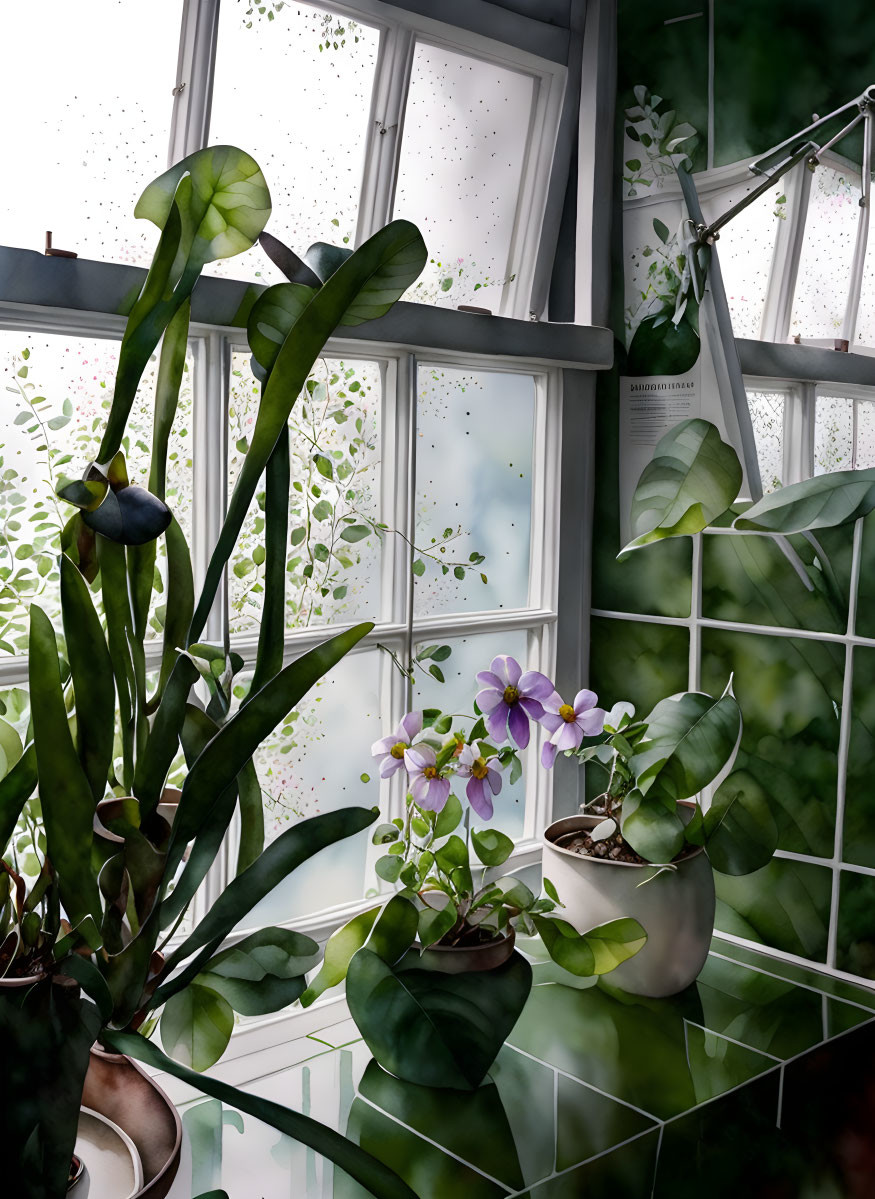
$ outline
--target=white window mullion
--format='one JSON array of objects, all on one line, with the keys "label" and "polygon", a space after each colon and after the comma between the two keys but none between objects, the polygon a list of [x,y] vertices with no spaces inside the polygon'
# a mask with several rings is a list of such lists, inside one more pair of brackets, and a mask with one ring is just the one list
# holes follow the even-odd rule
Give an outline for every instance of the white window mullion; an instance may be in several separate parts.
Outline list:
[{"label": "white window mullion", "polygon": [[813,174],[805,162],[801,162],[785,176],[786,220],[779,221],[762,320],[760,340],[785,343],[789,337],[790,320],[804,235]]},{"label": "white window mullion", "polygon": [[184,0],[179,53],[168,158],[169,166],[207,144],[218,28],[219,0]]},{"label": "white window mullion", "polygon": [[361,188],[355,242],[358,246],[391,219],[404,118],[415,44],[413,30],[402,26],[393,26],[383,30],[374,81],[370,124],[365,152],[365,163]]}]

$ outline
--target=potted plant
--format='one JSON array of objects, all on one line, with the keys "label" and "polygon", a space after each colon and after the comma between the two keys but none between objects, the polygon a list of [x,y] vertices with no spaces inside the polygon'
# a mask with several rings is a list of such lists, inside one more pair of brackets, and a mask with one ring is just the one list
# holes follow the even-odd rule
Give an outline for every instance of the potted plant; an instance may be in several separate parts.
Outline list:
[{"label": "potted plant", "polygon": [[[126,323],[111,406],[98,455],[79,480],[61,482],[58,495],[76,509],[63,532],[60,548],[61,630],[35,604],[31,610],[29,640],[30,727],[20,755],[0,783],[0,845],[6,848],[21,819],[32,829],[41,861],[36,876],[26,880],[5,848],[0,887],[0,1054],[14,1101],[5,1113],[4,1182],[17,1195],[55,1199],[66,1191],[82,1098],[129,1128],[145,1169],[142,1194],[157,1199],[169,1189],[178,1161],[179,1121],[169,1104],[132,1058],[163,1069],[292,1135],[337,1163],[375,1195],[412,1197],[409,1188],[382,1164],[319,1122],[196,1074],[219,1058],[230,1038],[235,1011],[249,1015],[278,1010],[300,995],[319,954],[313,940],[286,929],[265,928],[223,950],[224,939],[271,889],[311,855],[371,825],[378,813],[358,807],[321,815],[288,828],[266,849],[252,754],[301,697],[373,627],[360,623],[283,667],[288,492],[288,416],[325,341],[339,324],[356,324],[385,312],[419,274],[427,254],[416,226],[395,221],[353,252],[313,246],[305,263],[285,249],[283,258],[301,278],[255,295],[247,328],[263,386],[256,424],[197,603],[186,539],[163,499],[169,436],[177,406],[193,288],[205,263],[246,250],[259,238],[270,211],[269,193],[257,163],[235,147],[210,147],[186,158],[147,187],[136,209],[162,231],[155,256]],[[248,509],[266,472],[264,548],[268,582],[252,687],[237,711],[231,706],[232,680],[243,664],[238,655],[200,639]],[[161,340],[149,489],[129,480],[121,445],[142,371]],[[244,847],[236,876],[198,925],[172,939],[239,809]],[[144,655],[159,538],[164,536],[167,565],[163,658],[155,691],[148,689]],[[187,764],[180,791],[167,790],[167,778],[181,746]],[[163,1043],[185,1065],[149,1040],[160,1016]],[[209,686],[206,706],[196,686],[203,678]]]},{"label": "potted plant", "polygon": [[[376,863],[377,875],[399,889],[388,901],[360,913],[328,940],[322,967],[301,998],[304,1007],[345,979],[349,1011],[377,1061],[393,1075],[427,1085],[470,1090],[479,1086],[523,1008],[533,982],[530,964],[514,947],[516,932],[540,936],[553,961],[576,976],[602,975],[638,954],[648,937],[638,920],[619,914],[607,921],[589,921],[581,932],[555,913],[562,906],[556,886],[545,877],[541,896],[512,873],[497,873],[513,852],[513,840],[495,828],[474,826],[491,819],[505,769],[513,782],[522,770],[518,752],[529,744],[529,721],[541,719],[555,687],[542,673],[524,672],[512,657],[499,656],[478,677],[482,687],[466,729],[458,727],[458,718],[433,709],[407,713],[394,733],[372,746],[383,778],[406,772],[405,815],[377,826],[372,840],[388,850]],[[590,723],[599,723],[600,712],[589,713]],[[464,787],[465,802],[455,793]],[[511,736],[514,743],[498,747]]]}]

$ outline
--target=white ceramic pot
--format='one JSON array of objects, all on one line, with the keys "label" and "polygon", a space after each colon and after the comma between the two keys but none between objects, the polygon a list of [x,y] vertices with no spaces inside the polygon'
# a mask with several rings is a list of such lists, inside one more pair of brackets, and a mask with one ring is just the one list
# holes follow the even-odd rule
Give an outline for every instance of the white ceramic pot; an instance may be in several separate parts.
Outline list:
[{"label": "white ceramic pot", "polygon": [[[655,998],[676,994],[692,984],[705,964],[713,930],[715,910],[715,891],[711,864],[701,847],[677,864],[677,871],[664,870],[654,879],[655,867],[580,855],[553,843],[565,834],[593,828],[604,817],[579,815],[555,821],[544,833],[543,874],[554,883],[565,908],[557,913],[581,932],[617,918],[632,917],[640,922],[649,936],[645,947],[607,976],[610,982],[631,993]],[[693,807],[681,804],[678,811],[685,824],[692,817]]]}]

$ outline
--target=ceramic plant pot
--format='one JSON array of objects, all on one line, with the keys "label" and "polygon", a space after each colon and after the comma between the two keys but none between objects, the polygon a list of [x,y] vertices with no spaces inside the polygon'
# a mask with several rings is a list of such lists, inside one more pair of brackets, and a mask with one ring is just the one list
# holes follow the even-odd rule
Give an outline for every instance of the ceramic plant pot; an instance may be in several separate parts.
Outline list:
[{"label": "ceramic plant pot", "polygon": [[413,947],[392,967],[366,946],[353,956],[347,976],[347,1002],[354,1021],[379,1065],[398,1078],[432,1087],[473,1090],[480,1085],[520,1015],[531,990],[532,972],[529,963],[513,949],[513,935],[476,947],[454,948],[433,946],[423,952]]},{"label": "ceramic plant pot", "polygon": [[[563,835],[593,829],[604,817],[579,815],[555,821],[544,833],[543,874],[553,882],[566,908],[558,913],[580,932],[612,920],[630,916],[638,920],[648,933],[648,941],[636,955],[610,973],[608,981],[631,993],[649,997],[662,997],[678,993],[694,982],[704,965],[713,931],[715,908],[715,890],[711,865],[702,847],[697,847],[671,871],[665,870],[654,879],[655,868],[647,864],[626,863],[578,854],[555,844]],[[679,804],[679,815],[686,824],[695,810],[689,805]]]},{"label": "ceramic plant pot", "polygon": [[[134,1062],[126,1056],[107,1053],[95,1047],[91,1051],[81,1102],[83,1107],[105,1118],[120,1129],[133,1143],[142,1166],[143,1184],[132,1199],[165,1199],[178,1171],[181,1143],[181,1122],[176,1109],[158,1085]],[[90,1199],[129,1199],[125,1196],[100,1195]],[[78,1191],[78,1184],[71,1194],[75,1197]]]}]

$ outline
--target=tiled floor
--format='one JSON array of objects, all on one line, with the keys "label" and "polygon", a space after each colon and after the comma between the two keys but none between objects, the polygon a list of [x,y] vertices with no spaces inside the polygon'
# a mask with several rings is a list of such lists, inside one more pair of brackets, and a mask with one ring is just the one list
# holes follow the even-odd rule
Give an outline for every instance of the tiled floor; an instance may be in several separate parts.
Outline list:
[{"label": "tiled floor", "polygon": [[[345,1133],[395,1169],[422,1199],[601,1199],[703,1199],[874,1199],[875,1190],[875,994],[716,939],[699,983],[671,1000],[647,1000],[622,993],[605,982],[571,988],[558,982],[552,965],[536,964],[533,994],[485,1083],[475,1092],[440,1091],[397,1080],[378,1067],[348,1019],[309,1035],[313,1055],[251,1081],[244,1088],[299,1109]],[[365,1199],[367,1193],[308,1149],[211,1099],[184,1104],[182,1119],[192,1147],[180,1193],[196,1196],[220,1186],[234,1199]]]}]

